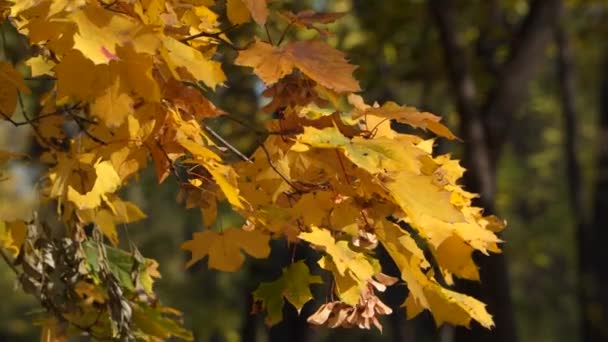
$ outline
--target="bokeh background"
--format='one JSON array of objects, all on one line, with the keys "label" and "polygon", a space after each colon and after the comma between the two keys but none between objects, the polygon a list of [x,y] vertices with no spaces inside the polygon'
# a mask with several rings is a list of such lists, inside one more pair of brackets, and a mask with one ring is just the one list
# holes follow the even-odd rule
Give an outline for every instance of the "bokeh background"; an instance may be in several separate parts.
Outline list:
[{"label": "bokeh background", "polygon": [[[435,326],[429,313],[408,322],[402,310],[384,321],[385,332],[309,328],[304,319],[320,302],[307,304],[300,319],[293,308],[285,307],[285,321],[272,329],[265,327],[262,315],[251,315],[251,292],[260,281],[274,280],[290,257],[284,244],[276,243],[269,261],[249,261],[240,273],[228,274],[207,270],[204,262],[186,271],[183,264],[189,256],[178,247],[202,226],[198,210],[186,211],[176,200],[178,190],[173,182],[157,185],[151,169],[125,189],[124,195],[142,206],[149,219],[122,229],[135,241],[144,255],[158,259],[163,277],[157,285],[162,303],[184,311],[187,326],[194,330],[197,341],[393,341],[397,342],[524,341],[553,342],[608,341],[608,131],[608,2],[600,0],[394,0],[374,1],[356,0],[276,1],[272,6],[296,10],[339,11],[348,14],[330,27],[329,42],[347,52],[351,62],[360,66],[356,72],[367,102],[392,100],[441,115],[463,141],[454,143],[438,141],[441,151],[461,158],[468,171],[465,186],[484,195],[478,204],[508,220],[508,227],[503,234],[505,254],[479,258],[482,286],[463,282],[458,287],[485,300],[498,325],[491,334],[474,325],[471,330]],[[34,302],[15,289],[15,279],[7,266],[0,264],[0,341],[37,341],[39,331],[29,323]],[[218,106],[261,128],[268,116],[258,110],[267,100],[260,96],[260,82],[243,68],[227,67],[231,87],[222,89],[214,97]],[[14,164],[9,179],[0,183],[0,212],[3,217],[26,217],[35,203],[34,180],[39,170],[31,165]],[[254,151],[257,137],[251,130],[230,121],[212,122],[216,130],[242,151]],[[27,126],[17,129],[0,122],[0,145],[36,154]],[[2,27],[6,42],[0,57],[20,62],[27,54],[26,43],[7,22]],[[237,46],[244,46],[257,29],[252,23],[230,31],[229,36]],[[385,300],[396,307],[406,297],[405,289],[396,289],[386,294]],[[36,91],[25,105],[35,106],[36,98],[49,84],[34,80],[30,84]],[[285,21],[271,20],[268,31],[277,39],[285,27]],[[287,38],[307,39],[316,35],[315,31],[290,30]],[[226,209],[217,224],[228,226],[236,222]],[[234,58],[236,52],[223,47],[218,57],[227,60]],[[300,257],[315,260],[313,255],[303,253]]]}]

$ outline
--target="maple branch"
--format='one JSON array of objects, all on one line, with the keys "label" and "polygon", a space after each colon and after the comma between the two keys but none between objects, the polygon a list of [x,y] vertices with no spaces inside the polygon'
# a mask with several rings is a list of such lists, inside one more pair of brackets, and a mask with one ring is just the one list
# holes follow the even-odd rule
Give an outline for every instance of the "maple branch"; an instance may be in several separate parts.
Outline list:
[{"label": "maple branch", "polygon": [[291,28],[293,24],[293,21],[290,21],[288,25],[284,30],[278,42],[277,41],[277,46],[280,46],[281,42],[282,43],[288,32]]},{"label": "maple branch", "polygon": [[298,186],[296,186],[294,182],[281,172],[276,166],[272,160],[272,158],[268,150],[264,144],[265,143],[261,143],[260,146],[265,154],[267,158],[269,164],[272,169],[289,185],[295,190],[299,193],[301,193],[306,192],[301,190]]},{"label": "maple branch", "polygon": [[256,129],[253,125],[242,120],[238,118],[228,115],[225,116],[225,118],[239,124],[248,129],[254,132],[257,136],[270,135],[291,136],[296,135],[302,133],[302,131],[294,130],[271,131]]},{"label": "maple branch", "polygon": [[71,115],[74,119],[74,121],[78,126],[83,133],[92,140],[102,145],[107,145],[107,143],[99,138],[90,133],[83,124],[83,120],[84,121],[86,122],[85,118],[75,115]]},{"label": "maple branch", "polygon": [[[23,115],[26,120],[26,121],[31,122],[31,120],[26,111],[21,92],[18,89],[17,93],[18,97],[18,102]],[[52,145],[44,136],[40,131],[37,125],[33,123],[29,123],[32,128],[32,129],[36,135],[42,142],[48,145]]]},{"label": "maple branch", "polygon": [[179,41],[184,43],[197,38],[204,37],[219,39],[221,35],[226,33],[238,27],[239,25],[240,24],[235,24],[221,31],[213,33],[203,32],[181,39]]},{"label": "maple branch", "polygon": [[[14,120],[4,112],[0,111],[0,115],[2,116],[9,122],[14,126],[17,127],[25,125],[31,125],[36,122],[45,118],[64,114],[66,112],[77,109],[79,104],[76,104],[72,106],[67,108],[61,108],[49,113],[41,114],[33,118],[18,122]],[[80,117],[83,121],[87,121],[90,123],[96,123],[96,122],[86,118]],[[72,117],[76,115],[70,114]]]},{"label": "maple branch", "polygon": [[270,35],[267,23],[266,24],[265,22],[264,27],[267,37],[268,40],[271,45],[274,45],[271,35]]},{"label": "maple branch", "polygon": [[241,152],[238,149],[228,142],[216,132],[207,125],[203,123],[202,127],[210,133],[217,139],[226,147],[242,159],[250,163],[253,163],[250,159]]},{"label": "maple branch", "polygon": [[106,4],[100,1],[99,1],[101,6],[105,9],[112,12],[125,15],[129,15],[129,13],[128,12],[119,10],[112,8],[115,5],[120,1],[116,0],[112,2],[107,4]]},{"label": "maple branch", "polygon": [[169,163],[169,167],[171,170],[174,176],[179,181],[181,177],[180,175],[173,164],[174,163],[171,159],[166,151],[162,145],[159,141],[155,139],[156,144],[157,146],[161,151],[168,162]]},{"label": "maple branch", "polygon": [[348,180],[348,175],[346,171],[345,167],[343,163],[342,158],[338,149],[335,149],[336,154],[340,165],[343,173],[344,174],[344,178],[347,184],[350,185],[351,185],[349,178]]},{"label": "maple branch", "polygon": [[218,32],[213,33],[203,32],[183,38],[178,41],[183,43],[187,43],[188,41],[203,37],[217,40],[225,44],[233,49],[237,51],[244,50],[236,46],[227,40],[220,36],[234,29],[240,25],[232,25],[226,29]]},{"label": "maple branch", "polygon": [[49,75],[39,75],[41,76],[31,77],[23,77],[23,80],[30,81],[55,81],[58,79],[55,77],[53,77]]}]

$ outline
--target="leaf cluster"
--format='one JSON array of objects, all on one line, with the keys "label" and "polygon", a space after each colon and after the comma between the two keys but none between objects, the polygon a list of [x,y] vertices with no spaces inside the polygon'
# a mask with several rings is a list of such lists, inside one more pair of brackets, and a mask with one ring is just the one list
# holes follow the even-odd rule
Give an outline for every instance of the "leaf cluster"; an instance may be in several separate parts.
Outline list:
[{"label": "leaf cluster", "polygon": [[[97,339],[193,339],[180,325],[177,311],[161,306],[152,289],[154,279],[160,277],[154,260],[144,258],[131,242],[128,252],[120,249],[117,226],[145,219],[146,215],[133,203],[122,199],[118,192],[152,162],[158,182],[175,181],[181,189],[178,200],[201,211],[204,229],[181,246],[192,254],[187,267],[208,257],[208,267],[232,273],[241,267],[246,255],[262,259],[269,256],[271,239],[283,239],[293,246],[317,250],[322,256],[316,264],[334,279],[329,301],[308,318],[311,324],[383,329],[378,317],[393,312],[375,295],[390,286],[405,284],[410,292],[404,304],[410,318],[429,308],[437,323],[468,325],[472,319],[489,328],[494,325],[482,302],[451,289],[455,277],[479,280],[478,270],[472,259],[472,251],[499,252],[497,232],[504,226],[496,217],[487,217],[470,202],[476,196],[457,185],[464,169],[448,155],[433,154],[434,139],[394,131],[390,123],[397,121],[448,139],[457,139],[436,115],[393,103],[367,105],[357,93],[361,88],[352,74],[356,67],[322,38],[330,34],[321,25],[337,20],[343,14],[281,11],[261,0],[228,0],[225,4],[227,23],[222,21],[216,1],[149,0],[145,1],[2,1],[2,12],[38,52],[22,63],[31,71],[28,80],[46,80],[53,84],[41,98],[38,112],[28,114],[21,97],[30,92],[28,82],[11,63],[0,62],[0,114],[14,126],[29,125],[44,153],[40,159],[47,169],[40,181],[41,206],[52,208],[55,224],[38,220],[9,222],[1,217],[3,256],[14,268],[25,291],[37,297],[46,311],[40,320],[45,338],[59,339],[84,331]],[[275,114],[260,136],[259,148],[247,157],[207,125],[209,119],[230,120],[232,115],[214,106],[207,94],[227,85],[222,63],[252,68],[266,88],[262,95],[272,100],[261,110]],[[299,310],[313,297],[308,286],[322,282],[302,259],[285,268],[279,280],[261,284],[253,294],[257,308],[267,311],[267,323],[279,323],[285,299]],[[267,30],[244,48],[235,47],[226,32],[251,20]],[[247,223],[219,231],[208,228],[217,220],[218,204],[226,201]],[[382,245],[401,271],[393,277],[384,274],[375,251]],[[285,41],[287,29],[314,29],[320,36],[312,40]],[[265,22],[276,19],[287,21],[286,29],[274,43]],[[220,60],[217,50],[222,44],[239,52],[235,60]],[[227,153],[237,154],[243,161],[228,163]],[[3,162],[16,155],[2,151]],[[25,121],[13,119],[19,110]]]}]

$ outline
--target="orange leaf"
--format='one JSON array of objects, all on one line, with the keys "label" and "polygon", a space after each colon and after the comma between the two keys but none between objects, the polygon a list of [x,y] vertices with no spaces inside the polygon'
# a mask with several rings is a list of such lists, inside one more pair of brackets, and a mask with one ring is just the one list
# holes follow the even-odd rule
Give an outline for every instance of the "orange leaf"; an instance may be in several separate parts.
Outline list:
[{"label": "orange leaf", "polygon": [[356,67],[348,63],[343,53],[322,41],[316,40],[300,41],[291,42],[282,48],[273,46],[265,42],[257,41],[245,50],[240,52],[234,63],[240,65],[253,67],[256,74],[267,84],[273,84],[283,77],[290,74],[295,67],[320,85],[338,92],[358,92],[360,88],[357,80],[353,78],[352,74]]},{"label": "orange leaf", "polygon": [[459,139],[446,126],[440,123],[441,118],[431,113],[418,111],[416,108],[407,106],[400,106],[393,102],[388,102],[378,108],[369,108],[364,111],[365,114],[379,116],[384,118],[393,119],[401,123],[407,124],[415,128],[427,129],[440,136],[450,139]]},{"label": "orange leaf", "polygon": [[242,0],[249,10],[254,21],[260,25],[265,25],[269,13],[267,5],[267,0]]},{"label": "orange leaf", "polygon": [[346,13],[333,12],[323,13],[318,13],[314,11],[310,10],[306,10],[294,14],[293,12],[289,11],[280,12],[280,14],[288,20],[293,25],[304,28],[317,30],[321,35],[327,35],[328,31],[319,28],[314,25],[317,24],[327,24],[331,23],[344,16]]}]

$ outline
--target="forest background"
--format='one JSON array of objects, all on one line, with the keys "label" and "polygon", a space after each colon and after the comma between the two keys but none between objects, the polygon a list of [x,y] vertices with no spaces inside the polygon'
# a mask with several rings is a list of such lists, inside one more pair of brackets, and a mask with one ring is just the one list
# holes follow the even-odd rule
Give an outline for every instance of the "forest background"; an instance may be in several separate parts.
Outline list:
[{"label": "forest background", "polygon": [[[508,220],[508,227],[503,234],[505,254],[480,259],[482,287],[464,283],[465,290],[487,302],[498,326],[491,335],[474,327],[471,332],[449,327],[436,328],[428,312],[409,322],[402,311],[385,320],[385,332],[311,328],[304,322],[313,307],[306,305],[301,320],[287,307],[285,321],[269,331],[264,327],[263,317],[250,314],[251,292],[259,282],[276,277],[268,271],[279,269],[270,259],[264,263],[251,262],[235,275],[213,271],[200,264],[186,271],[184,265],[188,253],[176,253],[183,241],[189,239],[201,226],[198,211],[186,212],[175,200],[178,191],[172,182],[157,186],[152,169],[127,188],[128,197],[148,213],[148,219],[131,227],[129,233],[144,254],[158,259],[164,277],[156,283],[164,304],[183,310],[187,327],[193,329],[197,341],[321,341],[347,338],[353,341],[514,341],[605,341],[608,327],[608,268],[603,264],[608,258],[604,243],[608,238],[608,6],[605,1],[511,0],[387,0],[379,2],[357,0],[315,1],[293,1],[287,6],[295,11],[311,8],[315,10],[348,13],[330,27],[329,42],[347,53],[352,63],[359,66],[354,75],[360,80],[366,102],[393,100],[441,115],[463,142],[440,142],[441,151],[454,153],[469,171],[465,180],[468,189],[482,194],[482,206]],[[38,339],[39,331],[31,326],[27,313],[36,305],[22,293],[14,291],[14,276],[4,263],[0,267],[0,341],[30,341]],[[217,104],[225,110],[261,124],[264,116],[254,114],[265,100],[259,93],[259,83],[255,77],[237,68],[225,70],[233,87],[221,90]],[[28,210],[34,198],[27,172],[15,168],[9,181],[0,183],[0,211],[17,217]],[[214,128],[241,151],[252,152],[256,146],[256,133],[235,123],[223,123]],[[26,126],[17,132],[7,122],[0,126],[0,145],[30,149],[30,135]],[[22,40],[7,23],[2,28],[10,44],[1,53],[4,60],[18,59],[25,51]],[[258,28],[251,23],[230,31],[229,36],[238,46],[239,40]],[[387,303],[402,303],[406,291],[387,292]],[[230,225],[231,216],[222,217],[223,225]],[[277,246],[272,253],[289,253]]]}]

